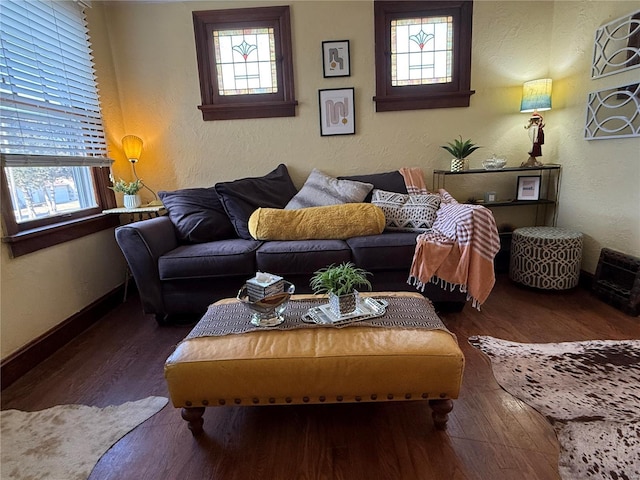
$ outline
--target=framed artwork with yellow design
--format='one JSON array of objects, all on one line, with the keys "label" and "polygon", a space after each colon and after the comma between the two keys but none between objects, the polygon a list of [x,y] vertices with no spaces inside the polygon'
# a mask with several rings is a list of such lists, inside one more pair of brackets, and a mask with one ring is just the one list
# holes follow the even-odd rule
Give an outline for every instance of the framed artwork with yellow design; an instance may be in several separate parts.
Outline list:
[{"label": "framed artwork with yellow design", "polygon": [[350,76],[350,65],[349,40],[341,40],[337,41],[322,41],[323,67],[323,73],[325,78],[330,77],[346,77]]},{"label": "framed artwork with yellow design", "polygon": [[321,136],[346,135],[350,135],[355,134],[355,123],[354,88],[342,88],[340,89],[327,89],[319,90],[319,104],[320,130]]}]

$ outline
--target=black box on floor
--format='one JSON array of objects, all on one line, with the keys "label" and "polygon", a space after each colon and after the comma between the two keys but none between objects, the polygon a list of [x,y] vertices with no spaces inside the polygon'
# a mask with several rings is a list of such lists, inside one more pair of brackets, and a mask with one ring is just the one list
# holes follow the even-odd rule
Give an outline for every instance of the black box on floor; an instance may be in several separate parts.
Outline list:
[{"label": "black box on floor", "polygon": [[602,248],[592,287],[593,291],[604,301],[630,315],[636,316],[640,314],[640,259],[629,255],[606,248]]},{"label": "black box on floor", "polygon": [[511,248],[512,232],[501,232],[499,235],[501,245],[500,249],[496,255],[494,261],[494,267],[496,273],[509,273],[509,268],[511,253]]}]

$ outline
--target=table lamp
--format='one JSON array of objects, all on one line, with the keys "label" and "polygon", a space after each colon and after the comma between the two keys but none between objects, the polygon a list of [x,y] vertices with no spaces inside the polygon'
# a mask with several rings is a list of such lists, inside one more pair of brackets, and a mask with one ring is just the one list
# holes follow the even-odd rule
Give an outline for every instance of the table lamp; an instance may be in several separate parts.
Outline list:
[{"label": "table lamp", "polygon": [[528,160],[522,163],[520,167],[535,167],[543,165],[536,157],[542,156],[541,145],[544,145],[544,121],[540,111],[551,110],[551,104],[552,79],[547,78],[530,81],[524,83],[521,103],[521,113],[532,113],[528,123],[524,128],[528,130],[532,145],[531,151],[528,152],[529,156]]},{"label": "table lamp", "polygon": [[153,194],[154,200],[148,203],[149,206],[157,206],[162,205],[155,192],[151,189],[142,181],[139,178],[136,171],[135,164],[138,162],[142,152],[143,142],[140,138],[134,135],[128,135],[122,138],[122,147],[128,160],[132,165],[134,175],[136,180],[140,180],[143,186]]}]

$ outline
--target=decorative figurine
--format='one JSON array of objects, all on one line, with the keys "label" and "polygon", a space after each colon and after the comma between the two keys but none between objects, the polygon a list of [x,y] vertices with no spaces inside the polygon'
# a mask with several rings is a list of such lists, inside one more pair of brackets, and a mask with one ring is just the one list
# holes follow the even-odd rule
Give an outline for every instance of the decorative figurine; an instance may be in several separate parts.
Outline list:
[{"label": "decorative figurine", "polygon": [[542,155],[541,147],[544,143],[544,133],[543,129],[545,125],[543,122],[543,117],[538,112],[534,112],[530,118],[528,124],[524,128],[528,130],[530,138],[532,142],[532,147],[530,152],[528,152],[530,156],[527,161],[522,163],[520,167],[535,167],[542,166],[542,163],[535,158]]}]

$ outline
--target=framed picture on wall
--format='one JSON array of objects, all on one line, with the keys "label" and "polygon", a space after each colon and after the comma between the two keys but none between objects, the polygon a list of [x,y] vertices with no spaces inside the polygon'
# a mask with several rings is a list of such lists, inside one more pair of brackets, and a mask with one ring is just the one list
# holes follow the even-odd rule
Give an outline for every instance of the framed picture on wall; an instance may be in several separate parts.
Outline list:
[{"label": "framed picture on wall", "polygon": [[319,90],[319,105],[320,127],[321,136],[344,135],[355,134],[354,90],[354,88],[344,88],[340,89],[329,89]]},{"label": "framed picture on wall", "polygon": [[541,175],[534,175],[532,176],[518,176],[517,189],[517,195],[516,200],[521,201],[533,200],[534,201],[540,199],[540,191]]},{"label": "framed picture on wall", "polygon": [[323,73],[325,78],[330,77],[341,77],[350,76],[350,63],[349,40],[342,40],[338,41],[322,41],[323,63]]}]

